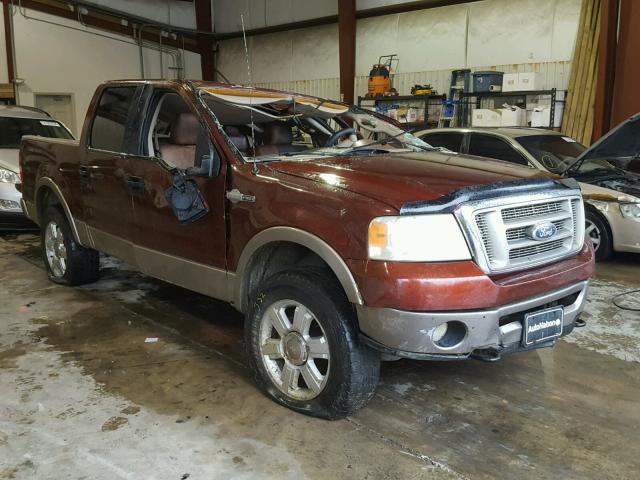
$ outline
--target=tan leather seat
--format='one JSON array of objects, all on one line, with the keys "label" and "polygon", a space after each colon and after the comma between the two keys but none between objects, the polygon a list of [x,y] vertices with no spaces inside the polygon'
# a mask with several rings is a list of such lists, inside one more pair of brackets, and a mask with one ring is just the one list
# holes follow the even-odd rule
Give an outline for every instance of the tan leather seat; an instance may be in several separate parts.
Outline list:
[{"label": "tan leather seat", "polygon": [[300,145],[292,145],[293,137],[291,129],[289,126],[281,122],[276,121],[264,125],[263,140],[263,145],[256,147],[256,156],[302,151],[307,149],[307,147]]},{"label": "tan leather seat", "polygon": [[247,135],[246,135],[236,126],[225,126],[224,129],[231,142],[232,142],[244,156],[249,154],[250,147]]},{"label": "tan leather seat", "polygon": [[172,126],[169,142],[159,146],[162,159],[168,163],[180,169],[185,169],[195,166],[195,160],[196,146],[200,128],[200,124],[196,116],[191,113],[181,113],[177,117]]}]

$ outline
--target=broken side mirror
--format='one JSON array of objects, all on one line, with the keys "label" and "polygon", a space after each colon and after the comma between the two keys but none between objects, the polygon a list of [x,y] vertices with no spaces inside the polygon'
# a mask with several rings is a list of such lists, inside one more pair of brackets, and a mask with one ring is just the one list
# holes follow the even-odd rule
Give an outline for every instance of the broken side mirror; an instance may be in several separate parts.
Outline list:
[{"label": "broken side mirror", "polygon": [[185,176],[178,168],[171,171],[173,177],[172,186],[165,191],[165,198],[172,209],[179,222],[183,224],[190,223],[197,220],[205,215],[209,212],[209,208],[196,182],[193,180],[185,178]]}]

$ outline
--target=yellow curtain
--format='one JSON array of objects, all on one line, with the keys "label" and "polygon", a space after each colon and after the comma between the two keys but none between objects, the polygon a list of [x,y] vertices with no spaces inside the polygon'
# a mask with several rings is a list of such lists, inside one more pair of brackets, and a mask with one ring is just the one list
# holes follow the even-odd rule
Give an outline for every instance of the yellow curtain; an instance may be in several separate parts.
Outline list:
[{"label": "yellow curtain", "polygon": [[581,13],[568,90],[568,95],[563,117],[562,130],[565,134],[574,138],[585,145],[591,145],[594,118],[594,109],[597,84],[597,72],[598,50],[600,27],[600,6],[601,0],[583,0]]}]

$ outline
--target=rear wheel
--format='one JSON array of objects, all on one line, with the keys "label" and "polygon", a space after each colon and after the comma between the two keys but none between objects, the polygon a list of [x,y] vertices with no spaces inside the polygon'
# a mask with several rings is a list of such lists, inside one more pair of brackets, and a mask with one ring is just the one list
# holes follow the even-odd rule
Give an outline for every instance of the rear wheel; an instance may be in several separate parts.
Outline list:
[{"label": "rear wheel", "polygon": [[66,217],[58,208],[51,206],[44,211],[41,233],[41,250],[48,276],[54,282],[67,285],[78,285],[96,281],[99,275],[99,255],[97,251],[85,248],[76,242]]},{"label": "rear wheel", "polygon": [[610,232],[608,226],[601,216],[588,208],[585,213],[585,233],[592,242],[595,254],[596,260],[601,261],[608,259],[612,253],[612,244]]},{"label": "rear wheel", "polygon": [[254,370],[257,384],[264,393],[279,403],[300,412],[327,419],[343,418],[366,404],[376,390],[379,374],[379,354],[359,342],[354,314],[343,292],[328,275],[316,270],[296,270],[273,275],[259,290],[245,323],[245,337],[250,363]]}]

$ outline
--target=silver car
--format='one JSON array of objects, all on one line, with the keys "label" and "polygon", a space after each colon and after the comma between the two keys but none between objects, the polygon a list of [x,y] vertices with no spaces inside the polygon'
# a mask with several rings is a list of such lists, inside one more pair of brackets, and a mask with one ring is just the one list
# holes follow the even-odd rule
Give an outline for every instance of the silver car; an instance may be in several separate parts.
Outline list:
[{"label": "silver car", "polygon": [[424,130],[414,134],[431,145],[456,152],[492,158],[538,169],[559,175],[574,178],[580,182],[586,204],[586,230],[593,244],[598,261],[606,259],[615,251],[640,253],[640,174],[636,173],[640,170],[640,115],[636,115],[614,129],[588,149],[573,139],[555,131],[532,128],[451,128]]},{"label": "silver car", "polygon": [[19,168],[19,149],[22,135],[33,135],[56,138],[73,139],[71,132],[60,122],[52,118],[44,111],[29,107],[0,105],[0,230],[13,230],[27,228],[35,228],[35,224],[31,223],[23,214],[20,204],[21,195],[15,186],[20,183]]}]

